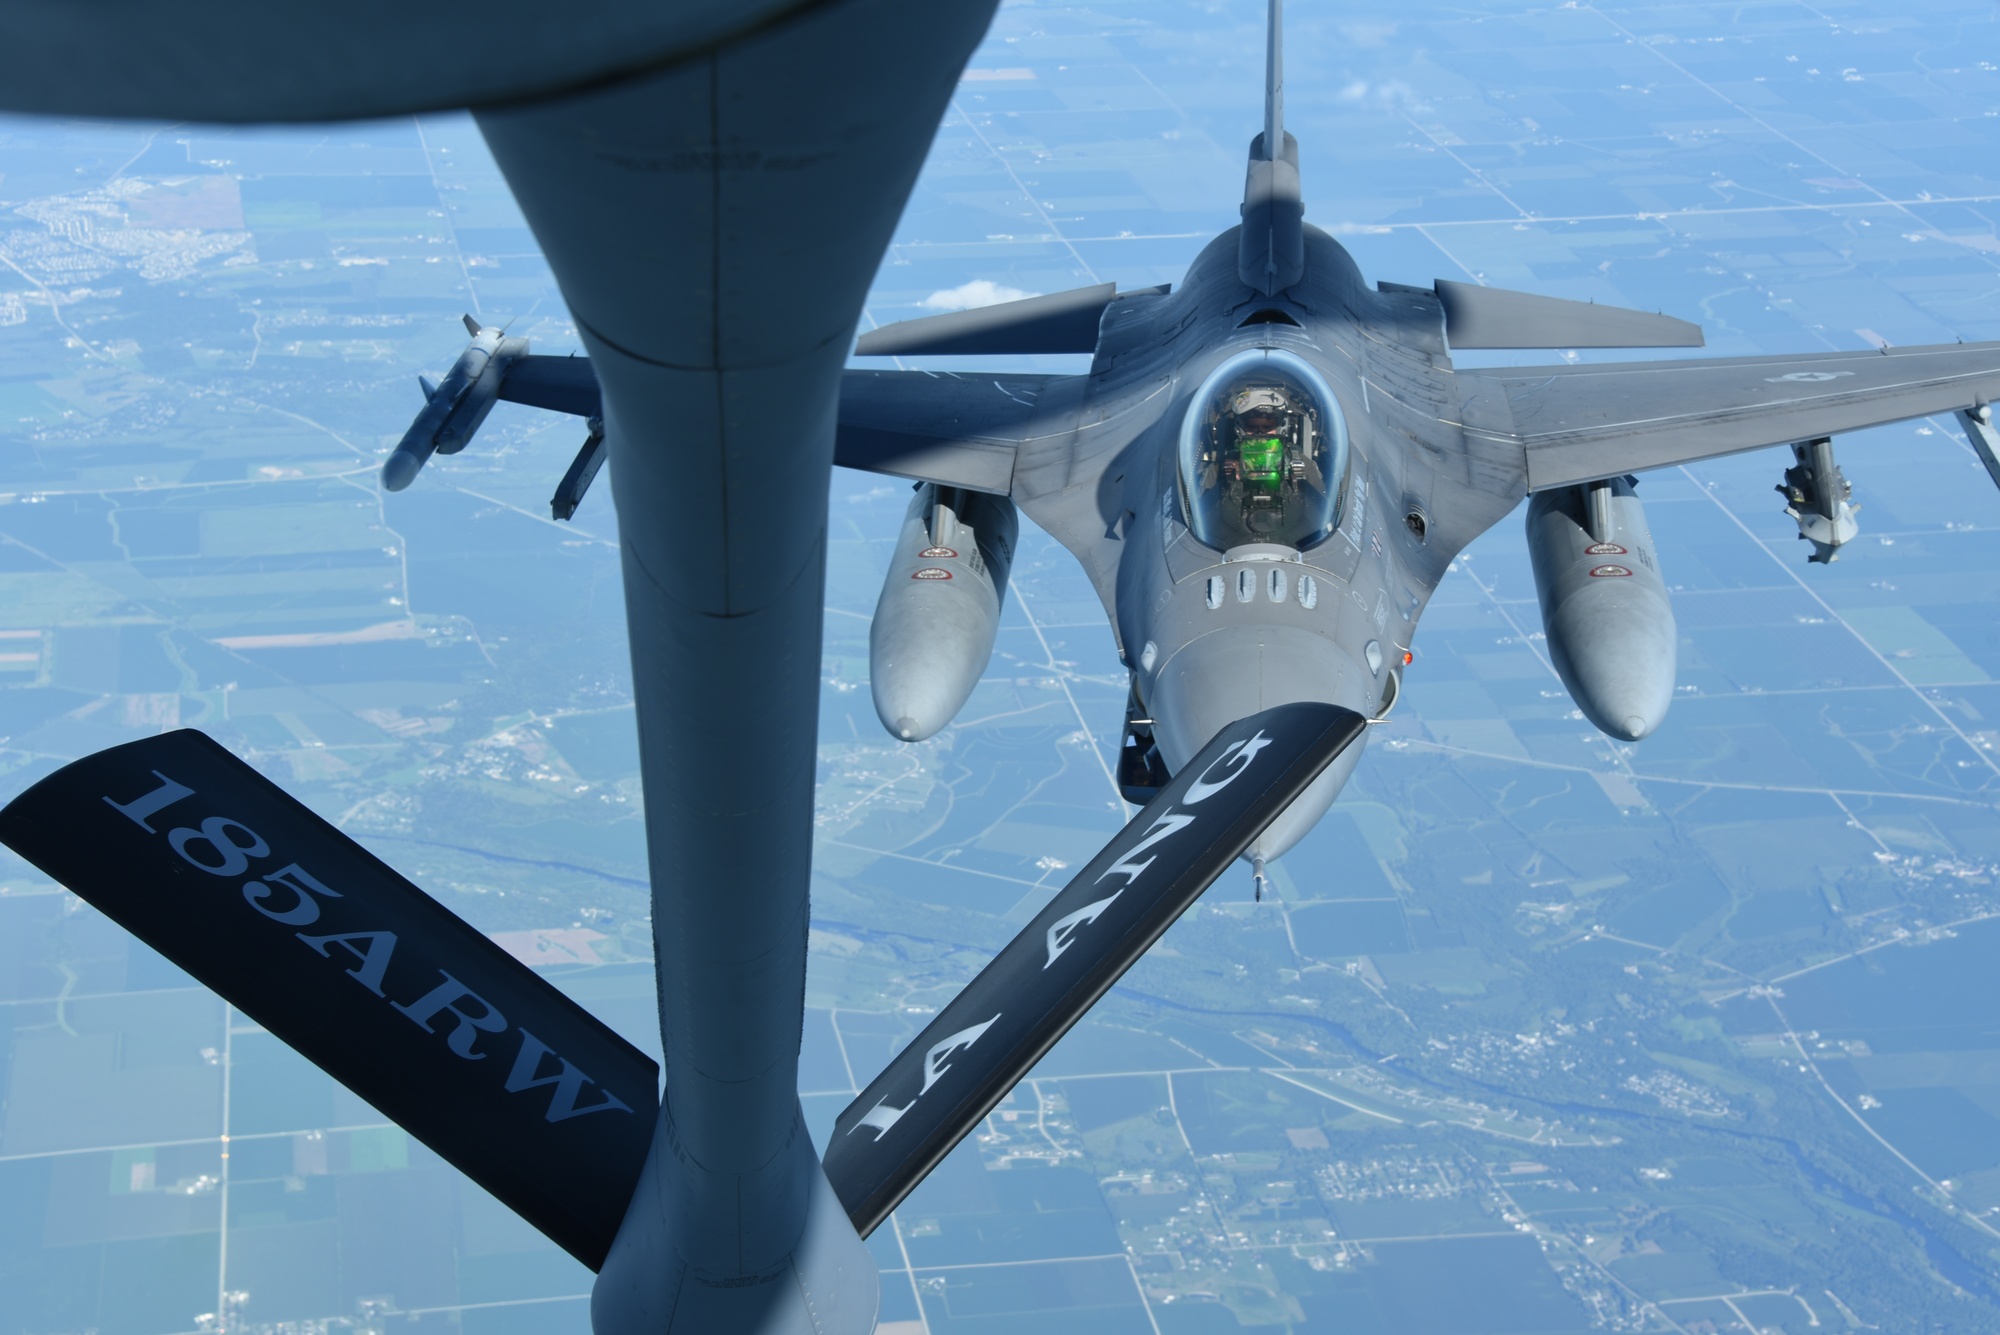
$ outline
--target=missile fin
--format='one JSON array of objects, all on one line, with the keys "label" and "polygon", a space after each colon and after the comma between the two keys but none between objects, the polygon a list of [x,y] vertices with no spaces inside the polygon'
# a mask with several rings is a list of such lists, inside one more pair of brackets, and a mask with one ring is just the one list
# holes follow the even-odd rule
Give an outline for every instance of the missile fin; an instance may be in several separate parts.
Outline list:
[{"label": "missile fin", "polygon": [[426,403],[434,398],[437,392],[435,384],[426,376],[420,374],[418,378]]},{"label": "missile fin", "polygon": [[482,331],[482,327],[472,315],[468,313],[462,316],[463,323],[469,334],[476,337]]}]

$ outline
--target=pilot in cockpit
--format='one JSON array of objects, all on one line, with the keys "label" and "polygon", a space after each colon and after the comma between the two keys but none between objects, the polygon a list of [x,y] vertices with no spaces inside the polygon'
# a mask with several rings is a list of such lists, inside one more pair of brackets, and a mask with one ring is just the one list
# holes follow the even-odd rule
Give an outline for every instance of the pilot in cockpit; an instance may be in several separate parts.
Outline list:
[{"label": "pilot in cockpit", "polygon": [[1224,446],[1223,473],[1237,486],[1242,526],[1252,536],[1274,535],[1286,527],[1286,483],[1305,471],[1305,461],[1298,457],[1307,427],[1302,415],[1289,403],[1283,387],[1267,384],[1242,387],[1231,399],[1218,433]]},{"label": "pilot in cockpit", "polygon": [[[1252,365],[1226,366],[1211,377],[1192,408],[1183,447],[1190,526],[1200,540],[1223,551],[1245,543],[1274,543],[1305,549],[1326,537],[1336,520],[1339,473],[1344,463],[1344,430],[1329,392],[1314,393],[1307,385],[1318,379],[1310,369],[1282,354],[1259,350]],[[1328,436],[1321,421],[1331,411],[1335,431]]]}]

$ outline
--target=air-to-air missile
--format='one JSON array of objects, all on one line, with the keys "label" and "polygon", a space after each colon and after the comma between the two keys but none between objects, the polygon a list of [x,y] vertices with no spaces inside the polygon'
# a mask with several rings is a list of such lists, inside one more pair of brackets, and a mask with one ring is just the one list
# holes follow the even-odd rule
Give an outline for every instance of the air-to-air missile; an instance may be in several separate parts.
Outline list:
[{"label": "air-to-air missile", "polygon": [[508,337],[500,327],[482,327],[468,314],[463,319],[472,340],[440,384],[433,386],[426,378],[418,377],[427,402],[397,447],[383,464],[381,477],[386,490],[400,491],[410,484],[433,453],[454,454],[466,446],[493,407],[510,366],[528,353],[529,341],[524,337]]},{"label": "air-to-air missile", "polygon": [[1555,669],[1581,712],[1604,733],[1621,740],[1638,741],[1658,729],[1670,704],[1675,680],[1677,641],[1675,621],[1644,512],[1629,476],[1536,493],[1530,500],[1527,517],[1528,541],[1550,655]]},{"label": "air-to-air missile", "polygon": [[948,724],[967,700],[991,657],[1018,530],[1016,506],[1005,497],[926,484],[919,486],[907,511],[870,632],[870,670],[874,703],[885,728],[902,741],[923,741]]},{"label": "air-to-air missile", "polygon": [[1831,439],[1823,438],[1791,445],[1795,462],[1776,489],[1788,502],[1785,513],[1798,524],[1800,538],[1814,545],[1807,562],[1829,564],[1838,559],[1838,548],[1858,535],[1858,523],[1854,517],[1860,508],[1851,504],[1852,489],[1835,461]]}]

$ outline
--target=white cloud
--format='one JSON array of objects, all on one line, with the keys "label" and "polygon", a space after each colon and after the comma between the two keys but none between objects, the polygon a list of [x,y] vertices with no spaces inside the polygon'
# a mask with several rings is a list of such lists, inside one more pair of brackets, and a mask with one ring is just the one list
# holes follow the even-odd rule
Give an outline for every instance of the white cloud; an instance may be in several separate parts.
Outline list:
[{"label": "white cloud", "polygon": [[986,279],[976,279],[954,288],[935,291],[919,304],[928,309],[943,311],[955,311],[971,309],[1027,298],[1038,294],[998,284]]}]

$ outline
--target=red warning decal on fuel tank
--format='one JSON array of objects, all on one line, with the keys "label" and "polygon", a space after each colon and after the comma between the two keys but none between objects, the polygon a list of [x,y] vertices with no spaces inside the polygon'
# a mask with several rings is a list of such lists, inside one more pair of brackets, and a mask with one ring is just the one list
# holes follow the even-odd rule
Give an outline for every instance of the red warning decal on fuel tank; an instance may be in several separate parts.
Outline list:
[{"label": "red warning decal on fuel tank", "polygon": [[933,567],[926,567],[913,572],[911,578],[918,580],[951,580],[953,576],[951,572],[941,568]]},{"label": "red warning decal on fuel tank", "polygon": [[1625,548],[1613,543],[1601,543],[1587,547],[1584,553],[1595,556],[1622,555],[1628,554]]},{"label": "red warning decal on fuel tank", "polygon": [[922,550],[919,554],[920,558],[933,559],[949,559],[958,557],[959,553],[955,550],[947,547],[933,546]]},{"label": "red warning decal on fuel tank", "polygon": [[1596,566],[1588,572],[1591,577],[1629,577],[1633,573],[1630,569],[1623,566],[1612,564]]}]

